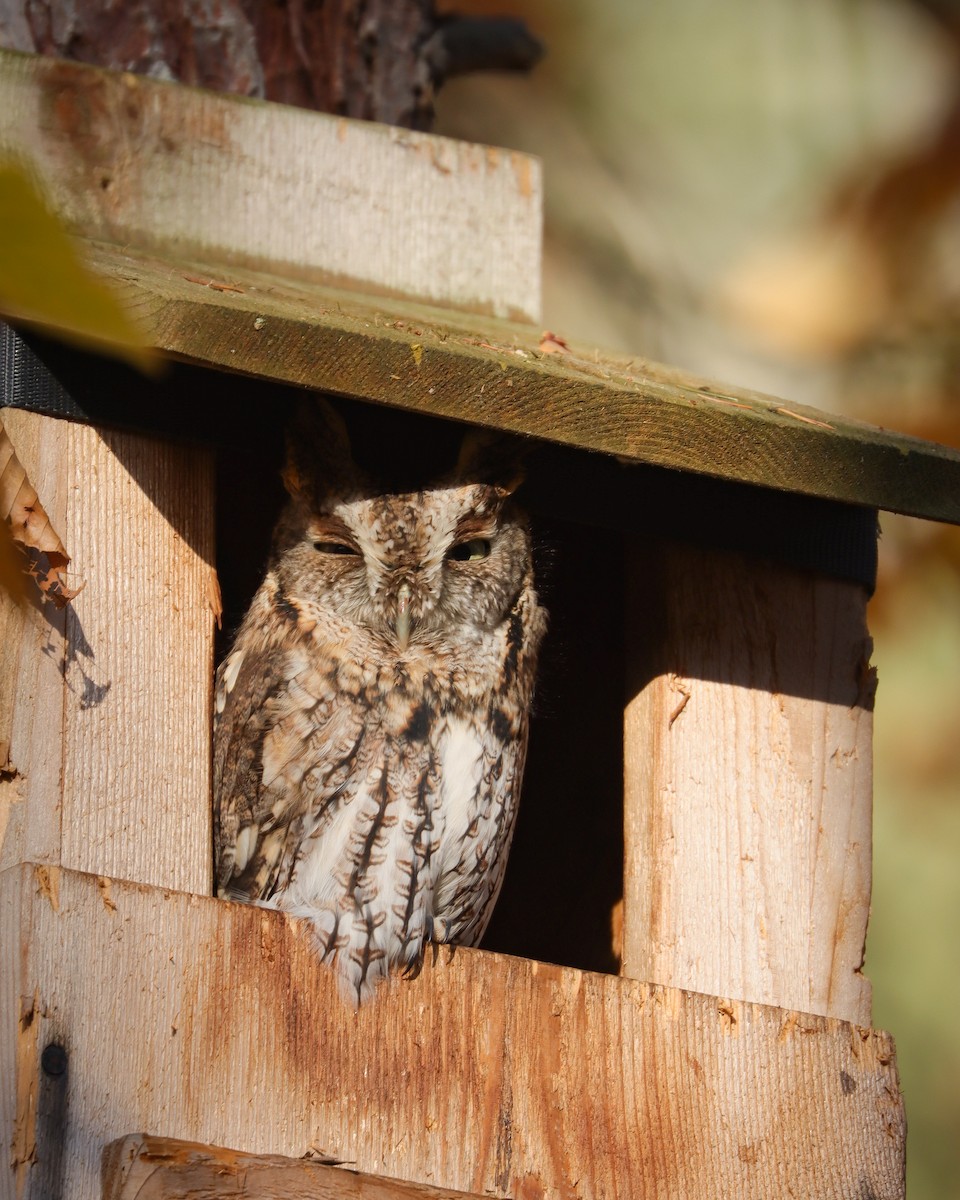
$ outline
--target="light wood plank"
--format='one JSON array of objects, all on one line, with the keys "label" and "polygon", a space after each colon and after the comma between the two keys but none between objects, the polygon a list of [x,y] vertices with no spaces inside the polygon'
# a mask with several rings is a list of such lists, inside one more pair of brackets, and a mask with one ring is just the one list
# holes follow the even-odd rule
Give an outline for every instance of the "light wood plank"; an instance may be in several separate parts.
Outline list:
[{"label": "light wood plank", "polygon": [[[83,237],[90,261],[117,284],[146,323],[158,348],[193,361],[519,432],[616,456],[935,519],[960,522],[960,453],[742,389],[703,381],[640,359],[607,358],[540,335],[539,330],[419,306],[413,298],[536,320],[539,307],[540,186],[537,164],[525,156],[89,68],[79,64],[0,52],[0,149],[27,156],[50,182],[56,205]],[[316,284],[354,283],[381,297],[404,295],[403,302],[367,298]]]},{"label": "light wood plank", "polygon": [[4,1200],[19,1200],[30,1171],[35,1129],[32,1118],[36,1111],[27,1091],[37,1072],[36,1047],[25,1043],[20,1017],[24,1010],[23,1001],[28,999],[21,991],[23,976],[21,966],[17,961],[21,937],[25,927],[22,912],[23,890],[19,868],[0,869],[0,1012],[0,1142],[7,1153],[0,1160],[0,1197]]},{"label": "light wood plank", "polygon": [[68,666],[64,698],[63,823],[62,863],[65,867],[207,894],[211,891],[210,762],[211,693],[213,666],[213,617],[208,598],[213,559],[214,511],[212,458],[207,451],[69,423],[64,467],[71,481],[64,537],[86,585],[67,614]]},{"label": "light wood plank", "polygon": [[647,361],[603,358],[591,350],[544,353],[538,333],[525,326],[494,322],[396,301],[371,299],[236,268],[203,278],[172,254],[160,261],[130,250],[86,244],[88,262],[114,282],[159,349],[190,361],[509,431],[617,457],[621,465],[645,462],[781,490],[960,523],[960,452],[746,390],[720,386]]},{"label": "light wood plank", "polygon": [[0,51],[0,151],[30,161],[47,187],[57,210],[71,226],[92,236],[147,247],[177,246],[184,257],[202,263],[271,265],[294,277],[358,282],[380,293],[408,295],[505,317],[539,321],[541,260],[541,190],[539,161],[519,153],[99,69],[72,62]]},{"label": "light wood plank", "polygon": [[[839,1022],[468,950],[438,953],[415,981],[394,980],[357,1013],[343,1005],[333,975],[318,961],[307,930],[281,913],[185,895],[63,872],[58,910],[40,893],[30,866],[2,876],[0,976],[8,1041],[13,996],[37,994],[38,1048],[55,1039],[69,1048],[67,1127],[55,1132],[70,1200],[92,1200],[100,1194],[100,1161],[104,1145],[137,1129],[258,1154],[326,1154],[366,1172],[444,1188],[501,1196],[637,1198],[815,1196],[902,1196],[903,1116],[891,1038]],[[43,1162],[48,1129],[37,1130],[38,1159]],[[39,1200],[29,1179],[22,1200]]]},{"label": "light wood plank", "polygon": [[0,867],[27,860],[208,893],[211,886],[209,740],[214,621],[208,600],[213,558],[213,469],[209,453],[130,434],[111,433],[19,410],[3,409],[4,424],[72,558],[70,581],[84,581],[84,588],[64,613],[47,603],[21,609],[1,596],[3,683],[0,692],[0,728],[10,729],[7,775],[0,782]]},{"label": "light wood plank", "polygon": [[626,710],[624,973],[645,980],[847,1019],[870,1025],[871,986],[860,970],[870,901],[873,678],[863,589],[739,556],[676,545],[650,547],[634,546],[632,595],[627,621],[634,694]]},{"label": "light wood plank", "polygon": [[411,1184],[302,1159],[251,1155],[221,1148],[144,1135],[132,1135],[109,1145],[104,1153],[103,1200],[291,1200],[479,1200],[479,1196],[419,1184]]},{"label": "light wood plank", "polygon": [[[60,817],[65,643],[64,632],[65,614],[35,593],[33,605],[18,605],[0,587],[0,741],[7,749],[0,754],[0,868],[26,860],[47,864],[60,863]],[[54,527],[62,531],[65,526],[69,487],[64,465],[67,460],[67,428],[62,422],[4,407],[0,415],[18,457],[40,497]]]}]

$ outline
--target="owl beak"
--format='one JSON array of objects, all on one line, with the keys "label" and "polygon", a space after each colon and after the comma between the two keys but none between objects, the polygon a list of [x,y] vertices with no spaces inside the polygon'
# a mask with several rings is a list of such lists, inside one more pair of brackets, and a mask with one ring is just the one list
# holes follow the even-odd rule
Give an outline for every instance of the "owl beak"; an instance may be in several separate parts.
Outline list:
[{"label": "owl beak", "polygon": [[397,593],[397,613],[394,627],[397,640],[401,650],[405,650],[408,646],[411,629],[411,618],[410,605],[412,597],[411,588],[407,582],[403,582],[400,586]]}]

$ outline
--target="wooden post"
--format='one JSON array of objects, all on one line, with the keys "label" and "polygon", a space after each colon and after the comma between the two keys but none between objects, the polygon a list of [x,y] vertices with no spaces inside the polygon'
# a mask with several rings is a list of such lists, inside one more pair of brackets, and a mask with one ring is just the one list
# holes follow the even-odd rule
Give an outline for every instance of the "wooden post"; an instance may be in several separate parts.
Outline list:
[{"label": "wooden post", "polygon": [[209,453],[132,434],[113,432],[6,408],[2,418],[19,457],[72,557],[71,578],[85,587],[62,615],[48,605],[21,610],[3,596],[3,617],[9,634],[0,646],[8,709],[0,721],[10,729],[8,774],[0,810],[0,866],[26,860],[203,893],[210,892],[209,740],[213,642],[213,470]]},{"label": "wooden post", "polygon": [[[65,615],[51,603],[19,604],[0,586],[0,816],[0,868],[22,861],[58,866],[60,862],[61,751],[63,720],[63,648],[65,637]],[[38,492],[54,527],[62,531],[66,513],[68,481],[62,465],[66,457],[67,425],[11,409],[1,409],[0,417],[21,463]]]},{"label": "wooden post", "polygon": [[627,626],[634,672],[626,714],[624,974],[659,983],[870,1024],[870,987],[860,970],[870,898],[872,677],[863,588],[740,555],[682,545],[636,545]]}]

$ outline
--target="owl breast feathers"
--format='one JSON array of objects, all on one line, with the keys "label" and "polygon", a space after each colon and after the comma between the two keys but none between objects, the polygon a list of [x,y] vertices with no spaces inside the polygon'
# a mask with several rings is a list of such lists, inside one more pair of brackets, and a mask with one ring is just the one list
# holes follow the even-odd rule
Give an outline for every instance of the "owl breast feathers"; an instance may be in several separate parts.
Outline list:
[{"label": "owl breast feathers", "polygon": [[290,498],[275,531],[272,562],[217,677],[214,746],[216,879],[219,896],[283,909],[311,921],[322,957],[335,965],[348,998],[359,1004],[394,966],[415,974],[429,941],[475,945],[485,930],[502,881],[517,810],[538,650],[547,620],[534,589],[529,534],[510,497],[518,478],[483,440],[467,438],[456,472],[425,490],[386,495],[353,464],[343,424],[324,401],[304,406],[290,432],[284,479]]}]

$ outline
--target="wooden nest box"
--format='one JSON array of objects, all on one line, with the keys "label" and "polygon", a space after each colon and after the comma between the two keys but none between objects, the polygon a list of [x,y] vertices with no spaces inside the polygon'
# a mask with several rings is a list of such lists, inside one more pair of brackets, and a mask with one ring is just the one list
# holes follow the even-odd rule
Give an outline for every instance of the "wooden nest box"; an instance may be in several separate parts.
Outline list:
[{"label": "wooden nest box", "polygon": [[[4,427],[85,587],[65,610],[3,598],[0,820],[0,1195],[4,1199],[318,1196],[689,1197],[893,1197],[903,1195],[904,1120],[891,1036],[871,1029],[870,987],[861,970],[870,895],[872,671],[864,608],[874,580],[877,508],[960,522],[960,455],[936,446],[653,366],[587,354],[542,331],[539,321],[539,166],[519,155],[9,53],[0,57],[0,151],[28,157],[92,267],[113,282],[171,366],[155,380],[25,330],[6,332]],[[543,550],[543,588],[551,617],[518,834],[488,950],[438,950],[415,981],[395,980],[355,1013],[296,922],[278,913],[211,899],[210,736],[217,568],[231,622],[243,608],[260,571],[277,500],[280,433],[289,404],[304,388],[335,395],[369,429],[399,412],[429,440],[457,421],[534,438],[525,497]]]}]

